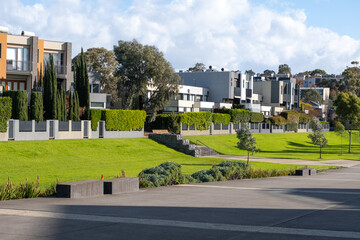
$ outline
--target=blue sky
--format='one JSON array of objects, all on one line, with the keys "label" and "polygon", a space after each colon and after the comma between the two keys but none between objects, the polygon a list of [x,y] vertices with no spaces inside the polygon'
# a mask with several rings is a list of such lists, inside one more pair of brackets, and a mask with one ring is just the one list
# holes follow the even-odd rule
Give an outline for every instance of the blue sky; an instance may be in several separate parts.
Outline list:
[{"label": "blue sky", "polygon": [[1,5],[0,12],[0,26],[8,26],[11,33],[19,34],[22,30],[33,31],[41,39],[73,42],[73,55],[77,54],[81,48],[104,47],[110,50],[120,40],[130,40],[135,39],[144,44],[156,45],[175,69],[186,69],[198,62],[224,68],[244,71],[251,68],[256,72],[261,72],[267,69],[277,70],[279,64],[288,64],[294,73],[317,68],[323,69],[330,73],[340,74],[354,60],[360,60],[360,33],[357,26],[360,21],[360,1],[356,0],[223,0],[124,0],[120,1],[114,0],[0,0]]}]

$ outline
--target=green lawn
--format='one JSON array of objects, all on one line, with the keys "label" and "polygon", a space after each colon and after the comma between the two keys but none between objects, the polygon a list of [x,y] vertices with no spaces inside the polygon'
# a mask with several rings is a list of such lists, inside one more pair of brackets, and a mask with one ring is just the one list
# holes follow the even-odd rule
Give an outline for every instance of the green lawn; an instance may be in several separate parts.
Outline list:
[{"label": "green lawn", "polygon": [[[31,181],[36,181],[36,176],[40,176],[40,183],[42,187],[48,186],[58,178],[61,182],[67,182],[88,179],[99,179],[102,173],[106,179],[121,175],[121,169],[125,170],[127,176],[137,176],[140,171],[146,168],[153,167],[167,161],[173,161],[182,164],[184,173],[189,174],[204,169],[208,169],[214,164],[220,163],[223,159],[205,158],[195,158],[170,149],[149,139],[142,138],[140,139],[98,139],[39,141],[18,141],[0,142],[0,184],[4,183],[9,175],[15,183],[23,182],[27,178]],[[288,169],[302,166],[263,163],[251,163],[255,169]]]},{"label": "green lawn", "polygon": [[[253,155],[256,157],[282,158],[312,160],[319,160],[319,147],[312,145],[310,139],[306,137],[310,134],[308,133],[280,133],[276,134],[252,134],[256,139],[257,145],[261,151]],[[341,138],[337,136],[334,132],[325,133],[328,140],[328,145],[323,151],[322,160],[346,159],[355,160],[360,160],[360,145],[358,141],[359,136],[359,132],[353,132],[352,149],[352,153],[347,153],[348,142],[348,138],[343,138],[343,156],[339,156],[341,144]],[[197,140],[201,141],[221,154],[246,156],[246,151],[239,150],[236,146],[238,141],[235,134],[233,135],[223,135],[201,136],[197,136],[185,137],[193,142]]]}]

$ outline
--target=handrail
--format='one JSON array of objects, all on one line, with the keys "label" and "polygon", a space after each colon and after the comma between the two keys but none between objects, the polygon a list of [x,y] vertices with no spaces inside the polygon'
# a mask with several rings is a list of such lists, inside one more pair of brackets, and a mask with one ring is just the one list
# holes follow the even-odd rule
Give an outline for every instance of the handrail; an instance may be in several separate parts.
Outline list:
[{"label": "handrail", "polygon": [[200,145],[197,143],[201,143],[201,144],[209,149],[211,149],[211,148],[199,140],[196,140],[196,145]]}]

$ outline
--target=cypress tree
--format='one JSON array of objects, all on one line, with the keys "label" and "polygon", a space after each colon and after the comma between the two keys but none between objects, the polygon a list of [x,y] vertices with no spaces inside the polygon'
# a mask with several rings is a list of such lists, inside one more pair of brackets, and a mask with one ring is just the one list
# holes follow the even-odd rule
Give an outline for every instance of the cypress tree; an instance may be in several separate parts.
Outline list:
[{"label": "cypress tree", "polygon": [[38,87],[43,87],[43,74],[42,63],[40,66],[40,71],[38,83]]},{"label": "cypress tree", "polygon": [[73,115],[73,119],[74,121],[78,121],[80,120],[79,113],[79,100],[78,93],[76,92],[74,92],[74,98],[73,96],[74,102]]},{"label": "cypress tree", "polygon": [[45,66],[44,81],[44,100],[45,118],[48,119],[57,119],[57,99],[58,101],[57,92],[57,78],[52,55],[50,55],[49,63],[48,61]]},{"label": "cypress tree", "polygon": [[62,90],[62,106],[63,110],[62,108],[63,112],[63,121],[66,121],[67,119],[67,107],[66,94],[65,90]]},{"label": "cypress tree", "polygon": [[86,114],[85,119],[88,119],[88,110],[90,106],[90,93],[89,82],[88,71],[85,58],[83,51],[83,49],[81,49],[81,51],[80,58],[77,60],[75,68],[75,88],[78,94],[79,101],[80,107],[85,107],[85,112]]},{"label": "cypress tree", "polygon": [[31,94],[30,109],[31,119],[38,121],[36,122],[43,121],[43,97],[41,92],[32,92]]},{"label": "cypress tree", "polygon": [[17,96],[17,118],[21,121],[27,121],[28,119],[28,98],[27,91],[25,90],[19,90]]},{"label": "cypress tree", "polygon": [[73,101],[73,95],[71,91],[69,93],[69,113],[68,118],[69,120],[73,120],[73,115],[74,117],[73,110],[74,106]]}]

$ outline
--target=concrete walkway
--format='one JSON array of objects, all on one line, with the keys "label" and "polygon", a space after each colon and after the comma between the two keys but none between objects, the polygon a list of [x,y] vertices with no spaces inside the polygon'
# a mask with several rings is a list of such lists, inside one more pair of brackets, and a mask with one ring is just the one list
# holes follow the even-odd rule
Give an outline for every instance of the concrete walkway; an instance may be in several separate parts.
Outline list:
[{"label": "concrete walkway", "polygon": [[[335,160],[313,161],[309,160],[287,159],[272,158],[250,157],[250,162],[253,161],[261,162],[276,163],[285,164],[306,165],[327,165],[343,167],[351,167],[360,164],[360,161],[352,160],[345,160],[341,159]],[[212,155],[210,156],[205,156],[203,157],[219,158],[223,159],[240,160],[247,160],[247,156],[227,155]]]},{"label": "concrete walkway", "polygon": [[317,240],[360,239],[360,164],[353,167],[330,171],[307,177],[293,176],[184,185],[146,189],[133,193],[85,199],[66,199],[46,198],[17,200],[0,202],[0,240],[12,239],[140,239],[144,240],[163,239],[181,240],[186,239],[222,239],[226,240],[243,239],[313,239]]}]

